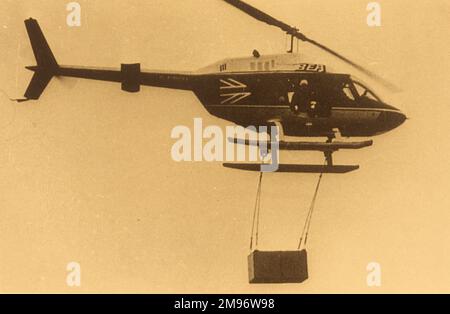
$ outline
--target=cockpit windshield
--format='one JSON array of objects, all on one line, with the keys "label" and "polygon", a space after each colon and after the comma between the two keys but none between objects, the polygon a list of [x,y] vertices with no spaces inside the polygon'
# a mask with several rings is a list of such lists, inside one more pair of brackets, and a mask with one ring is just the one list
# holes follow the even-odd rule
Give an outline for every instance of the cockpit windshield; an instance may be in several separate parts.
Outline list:
[{"label": "cockpit windshield", "polygon": [[373,92],[368,88],[361,83],[353,80],[354,81],[352,81],[360,97],[364,97],[377,101],[381,101],[381,99]]}]

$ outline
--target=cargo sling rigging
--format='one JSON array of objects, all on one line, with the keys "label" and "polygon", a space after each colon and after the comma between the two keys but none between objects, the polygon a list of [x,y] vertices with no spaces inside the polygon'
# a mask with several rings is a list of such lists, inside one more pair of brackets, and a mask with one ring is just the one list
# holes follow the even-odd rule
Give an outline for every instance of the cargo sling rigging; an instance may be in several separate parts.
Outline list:
[{"label": "cargo sling rigging", "polygon": [[300,238],[298,246],[299,251],[302,247],[302,241],[303,243],[303,247],[305,247],[307,243],[309,232],[311,225],[312,218],[314,211],[316,201],[320,185],[323,175],[323,173],[320,173],[318,181],[316,185],[315,191],[310,206],[308,213]]},{"label": "cargo sling rigging", "polygon": [[[255,249],[258,245],[259,237],[260,208],[261,210],[261,191],[263,175],[263,172],[260,172],[257,189],[255,204],[253,215],[252,228],[251,232],[250,247],[252,251],[255,244]],[[307,243],[309,232],[317,198],[320,186],[323,176],[323,171],[319,176],[315,189],[315,190],[309,209],[304,225],[303,229],[301,233],[298,246],[298,250],[305,247]]]},{"label": "cargo sling rigging", "polygon": [[[250,250],[254,249],[253,248],[254,237],[255,235],[255,247],[259,246],[258,245],[259,235],[259,224],[261,201],[260,203],[261,195],[261,188],[262,184],[263,172],[260,172],[257,191],[255,205],[253,216],[251,235],[250,244]],[[256,226],[256,235],[255,232],[255,224]]]}]

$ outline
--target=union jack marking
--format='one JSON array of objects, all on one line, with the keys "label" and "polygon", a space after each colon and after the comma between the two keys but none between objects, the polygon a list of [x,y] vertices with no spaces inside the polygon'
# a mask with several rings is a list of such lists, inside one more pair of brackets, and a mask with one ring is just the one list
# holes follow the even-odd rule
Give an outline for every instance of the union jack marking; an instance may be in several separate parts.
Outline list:
[{"label": "union jack marking", "polygon": [[225,80],[221,79],[220,81],[221,83],[220,90],[227,90],[240,89],[243,91],[238,91],[234,93],[225,93],[219,95],[222,97],[226,97],[222,102],[221,100],[221,104],[234,104],[250,96],[252,92],[244,92],[243,90],[247,88],[247,85],[236,80],[230,78]]},{"label": "union jack marking", "polygon": [[247,85],[233,79],[230,78],[226,80],[221,79],[220,81],[223,85],[220,88],[221,90],[226,89],[234,89],[243,88],[243,89],[247,87]]}]

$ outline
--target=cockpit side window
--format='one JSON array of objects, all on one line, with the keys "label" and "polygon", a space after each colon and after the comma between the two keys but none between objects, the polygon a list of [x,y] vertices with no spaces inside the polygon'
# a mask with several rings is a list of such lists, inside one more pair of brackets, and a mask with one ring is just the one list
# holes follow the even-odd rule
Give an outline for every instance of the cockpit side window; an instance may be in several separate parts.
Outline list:
[{"label": "cockpit side window", "polygon": [[379,97],[373,92],[362,84],[356,81],[353,81],[353,85],[355,86],[357,92],[360,97],[364,97],[377,101],[381,101]]},{"label": "cockpit side window", "polygon": [[323,91],[324,95],[321,97],[328,102],[334,105],[342,105],[352,103],[354,103],[358,97],[358,95],[350,79],[339,77],[332,77],[327,83],[322,86],[324,86]]}]

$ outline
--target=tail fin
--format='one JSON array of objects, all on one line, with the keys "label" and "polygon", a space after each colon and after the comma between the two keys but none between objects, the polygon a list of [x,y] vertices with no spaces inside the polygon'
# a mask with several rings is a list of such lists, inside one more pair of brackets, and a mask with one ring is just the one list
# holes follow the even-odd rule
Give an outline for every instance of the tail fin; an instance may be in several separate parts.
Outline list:
[{"label": "tail fin", "polygon": [[37,66],[25,67],[28,69],[35,72],[35,73],[29,85],[25,94],[25,100],[38,100],[54,75],[58,73],[59,66],[47,42],[38,23],[35,19],[31,18],[25,21],[25,24],[37,64]]},{"label": "tail fin", "polygon": [[38,67],[43,68],[50,70],[50,69],[57,70],[58,68],[58,64],[47,42],[37,21],[31,18],[27,20],[26,19],[25,24],[32,47],[37,63]]}]

